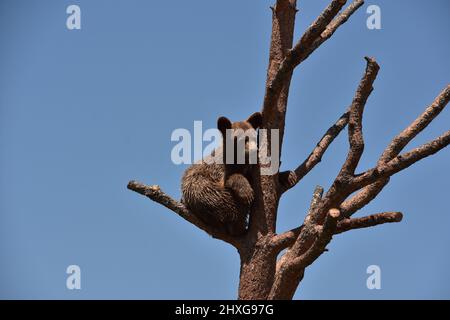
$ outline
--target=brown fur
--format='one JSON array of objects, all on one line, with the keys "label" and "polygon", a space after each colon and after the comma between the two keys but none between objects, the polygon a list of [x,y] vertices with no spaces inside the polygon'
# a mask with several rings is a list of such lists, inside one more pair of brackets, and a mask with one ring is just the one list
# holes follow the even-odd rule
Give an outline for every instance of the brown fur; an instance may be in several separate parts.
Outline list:
[{"label": "brown fur", "polygon": [[[226,164],[226,153],[223,147],[226,141],[226,129],[239,129],[245,130],[250,129],[256,129],[260,127],[262,119],[261,113],[257,112],[244,121],[232,123],[225,117],[218,118],[218,129],[222,132],[223,140],[222,146],[215,150],[209,157],[222,156],[224,165],[216,163],[208,164],[206,159],[189,167],[185,172],[182,179],[182,198],[185,205],[195,214],[207,224],[220,229],[232,235],[239,235],[245,232],[247,226],[248,216],[250,209],[254,199],[254,193],[251,182],[251,169],[254,164],[250,164],[246,153],[245,164],[237,164],[236,157],[236,151],[237,145],[235,144],[235,160],[233,164]],[[240,138],[239,133],[235,134],[238,131],[233,130],[233,134],[232,138],[236,140]]]}]

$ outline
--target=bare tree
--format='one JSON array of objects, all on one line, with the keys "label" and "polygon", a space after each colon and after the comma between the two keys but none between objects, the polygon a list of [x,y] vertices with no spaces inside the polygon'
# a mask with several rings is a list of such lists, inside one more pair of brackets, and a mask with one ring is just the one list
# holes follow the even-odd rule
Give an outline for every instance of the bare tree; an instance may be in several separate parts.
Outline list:
[{"label": "bare tree", "polygon": [[[428,125],[444,108],[450,99],[450,85],[446,86],[421,115],[390,142],[373,168],[361,173],[354,173],[364,150],[362,126],[363,111],[367,100],[372,91],[379,67],[375,59],[366,57],[367,66],[350,106],[334,125],[330,127],[307,158],[294,170],[283,173],[288,183],[280,183],[280,174],[270,175],[260,175],[260,166],[255,174],[255,202],[251,211],[248,231],[242,236],[232,237],[204,224],[181,203],[173,199],[156,186],[148,186],[135,181],[129,181],[128,188],[162,204],[207,233],[234,246],[239,251],[241,264],[240,268],[239,299],[291,299],[303,277],[305,269],[324,252],[333,235],[360,228],[365,228],[402,220],[402,212],[383,212],[359,218],[351,218],[353,214],[374,199],[388,183],[391,176],[420,160],[441,150],[450,143],[450,130],[433,140],[407,152],[401,153],[407,144]],[[354,12],[363,5],[364,0],[355,0],[341,12],[346,0],[333,0],[309,27],[293,47],[293,37],[296,12],[296,0],[277,0],[273,8],[270,54],[263,108],[263,129],[279,129],[281,147],[284,131],[286,110],[292,71],[324,42],[329,39],[340,26],[345,23]],[[331,143],[348,124],[349,149],[347,157],[332,185],[326,192],[319,185],[315,191],[303,225],[280,234],[276,234],[277,207],[282,195],[293,187],[317,165]]]}]

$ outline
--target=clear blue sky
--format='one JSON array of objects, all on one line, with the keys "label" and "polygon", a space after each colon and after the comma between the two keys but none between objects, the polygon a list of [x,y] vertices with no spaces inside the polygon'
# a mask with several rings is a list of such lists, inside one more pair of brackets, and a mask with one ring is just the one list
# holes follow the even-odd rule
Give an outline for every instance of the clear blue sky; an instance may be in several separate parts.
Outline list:
[{"label": "clear blue sky", "polygon": [[[0,0],[0,15],[0,298],[40,298],[229,299],[236,298],[239,264],[235,249],[208,236],[163,207],[125,188],[129,179],[137,179],[150,184],[160,184],[166,192],[178,198],[180,179],[185,166],[175,166],[170,159],[172,131],[177,128],[192,129],[194,120],[202,120],[204,128],[214,127],[218,116],[225,115],[237,121],[260,109],[263,95],[271,24],[270,1],[230,1],[58,0],[46,1]],[[360,165],[361,170],[371,167],[389,140],[415,118],[449,82],[449,2],[445,0],[421,1],[371,0],[324,45],[296,70],[291,87],[282,168],[293,168],[305,158],[326,129],[350,103],[365,66],[364,55],[375,56],[381,67],[374,91],[367,104],[364,122],[366,149]],[[448,187],[450,178],[450,149],[446,149],[394,177],[378,199],[362,210],[359,215],[385,211],[402,211],[405,215],[403,222],[347,233],[335,237],[326,253],[308,270],[295,299],[331,298],[346,299],[450,298],[450,280]],[[347,142],[345,134],[337,139],[316,169],[283,199],[280,205],[278,228],[281,232],[302,222],[314,185],[329,186],[346,156]],[[329,0],[301,0],[296,27],[296,39],[327,4]],[[446,110],[410,146],[416,146],[449,130],[450,112]],[[66,6],[78,3],[82,12],[82,30],[69,31],[66,27]],[[382,30],[367,30],[365,10],[369,4],[379,4],[382,14]],[[366,267],[373,264],[380,265],[382,272],[382,290],[366,289]],[[72,264],[81,266],[82,290],[66,290],[66,267]]]}]

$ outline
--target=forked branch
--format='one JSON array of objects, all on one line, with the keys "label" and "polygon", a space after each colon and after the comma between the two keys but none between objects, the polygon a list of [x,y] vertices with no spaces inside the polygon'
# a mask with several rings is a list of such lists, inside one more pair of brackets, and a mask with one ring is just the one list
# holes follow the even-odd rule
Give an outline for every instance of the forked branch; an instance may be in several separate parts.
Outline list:
[{"label": "forked branch", "polygon": [[[448,103],[450,96],[450,88],[448,85],[425,110],[422,114],[417,117],[413,122],[391,141],[391,142],[386,148],[378,161],[378,166],[382,166],[386,163],[390,161],[399,154],[408,143],[418,134],[422,131],[438,116]],[[340,209],[344,217],[349,217],[358,210],[362,208],[375,198],[389,182],[389,177],[379,179],[360,190],[356,195],[342,203]]]},{"label": "forked branch", "polygon": [[289,78],[293,70],[324,42],[331,37],[336,30],[349,19],[349,18],[358,8],[364,4],[364,0],[356,0],[338,15],[339,11],[345,4],[347,0],[333,0],[324,10],[305,32],[300,39],[292,49],[287,51],[274,76],[271,77],[266,87],[266,91],[263,104],[263,113],[266,118],[271,117],[274,113],[275,106],[286,79]]},{"label": "forked branch", "polygon": [[[385,223],[400,222],[404,216],[399,212],[385,212],[357,218],[349,218],[352,214],[374,199],[389,181],[390,176],[406,168],[416,162],[439,151],[450,143],[450,131],[446,132],[441,136],[410,151],[399,155],[400,151],[444,109],[450,98],[450,86],[446,87],[435,100],[415,121],[392,140],[379,159],[376,167],[361,174],[354,174],[364,149],[362,122],[364,107],[371,92],[379,67],[373,58],[366,58],[367,62],[366,70],[357,90],[349,111],[348,122],[349,148],[347,158],[334,182],[324,197],[317,197],[317,189],[312,204],[303,225],[272,238],[272,245],[276,252],[288,248],[278,261],[274,284],[269,297],[273,299],[280,299],[291,298],[299,282],[303,278],[305,268],[321,255],[333,235],[356,229],[371,227]],[[350,199],[345,199],[357,190],[361,190]],[[302,164],[300,168],[305,169],[306,165]],[[303,163],[308,163],[311,156]],[[318,145],[316,149],[323,151]]]}]

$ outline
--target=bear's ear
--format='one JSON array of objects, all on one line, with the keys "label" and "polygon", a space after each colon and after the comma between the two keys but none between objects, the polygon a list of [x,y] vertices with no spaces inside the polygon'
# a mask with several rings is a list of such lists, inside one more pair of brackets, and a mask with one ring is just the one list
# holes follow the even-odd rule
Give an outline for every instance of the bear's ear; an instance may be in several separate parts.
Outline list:
[{"label": "bear's ear", "polygon": [[222,116],[223,117],[218,118],[217,122],[217,126],[219,130],[225,138],[226,131],[227,129],[231,129],[232,125],[231,121],[227,118]]},{"label": "bear's ear", "polygon": [[262,124],[262,114],[259,112],[254,112],[247,120],[247,122],[251,124],[254,129],[258,129]]}]

